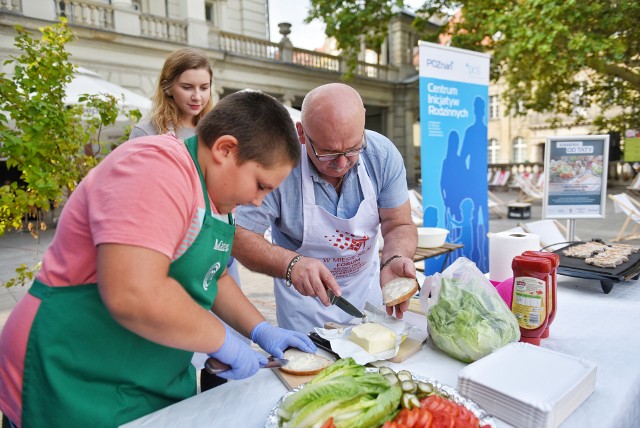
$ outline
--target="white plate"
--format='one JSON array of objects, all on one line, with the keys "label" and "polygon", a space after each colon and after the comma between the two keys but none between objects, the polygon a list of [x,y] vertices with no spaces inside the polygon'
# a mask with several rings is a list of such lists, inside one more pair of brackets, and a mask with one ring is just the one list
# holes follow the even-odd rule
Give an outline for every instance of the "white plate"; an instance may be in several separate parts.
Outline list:
[{"label": "white plate", "polygon": [[507,422],[520,425],[517,414],[531,414],[548,423],[535,425],[540,428],[558,425],[572,413],[594,390],[596,378],[596,366],[590,361],[529,344],[517,342],[512,343],[465,367],[458,373],[458,390],[476,401],[497,417]]}]

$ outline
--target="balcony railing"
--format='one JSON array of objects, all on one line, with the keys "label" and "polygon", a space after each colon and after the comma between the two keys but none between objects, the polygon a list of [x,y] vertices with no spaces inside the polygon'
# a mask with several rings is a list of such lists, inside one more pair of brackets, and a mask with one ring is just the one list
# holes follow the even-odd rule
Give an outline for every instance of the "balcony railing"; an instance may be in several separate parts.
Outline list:
[{"label": "balcony railing", "polygon": [[67,0],[54,1],[57,17],[66,17],[68,22],[71,24],[88,27],[110,30],[114,30],[113,6],[102,3],[96,3],[87,1]]},{"label": "balcony railing", "polygon": [[[189,38],[189,22],[185,20],[173,19],[155,15],[139,13],[130,8],[124,8],[96,0],[37,0],[49,5],[53,2],[53,8],[46,8],[52,15],[50,19],[57,22],[63,16],[72,25],[114,32],[124,31],[128,35],[137,36],[183,44],[192,44]],[[288,43],[274,43],[267,40],[221,31],[213,27],[209,27],[209,48],[241,56],[297,65],[315,70],[342,73],[346,72],[346,63],[341,56],[297,48]],[[384,81],[396,81],[401,73],[397,67],[363,62],[358,62],[354,71],[355,76]],[[23,0],[0,0],[0,11],[7,12],[21,13]],[[131,20],[136,24],[135,19],[139,19],[139,25],[133,25]]]},{"label": "balcony railing", "polygon": [[275,60],[279,60],[279,49],[278,44],[261,39],[249,37],[232,33],[220,32],[219,35],[220,50],[246,56],[264,59]]},{"label": "balcony railing", "polygon": [[144,37],[154,38],[179,43],[187,43],[187,25],[184,21],[166,18],[154,15],[142,14],[140,16],[141,35]]},{"label": "balcony railing", "polygon": [[19,0],[0,0],[0,11],[3,12],[21,12],[22,8],[21,1]]},{"label": "balcony railing", "polygon": [[296,48],[293,48],[293,63],[301,66],[323,70],[339,72],[340,70],[340,58],[336,56],[323,53]]}]

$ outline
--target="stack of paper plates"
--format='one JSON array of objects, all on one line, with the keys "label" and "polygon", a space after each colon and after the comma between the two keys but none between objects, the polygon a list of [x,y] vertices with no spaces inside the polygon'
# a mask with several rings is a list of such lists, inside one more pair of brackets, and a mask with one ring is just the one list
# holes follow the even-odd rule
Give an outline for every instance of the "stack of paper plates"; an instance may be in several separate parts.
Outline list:
[{"label": "stack of paper plates", "polygon": [[525,343],[512,343],[465,367],[458,374],[458,391],[475,402],[486,411],[496,417],[515,426],[536,428],[557,427],[594,391],[596,378],[596,365],[586,360]]}]

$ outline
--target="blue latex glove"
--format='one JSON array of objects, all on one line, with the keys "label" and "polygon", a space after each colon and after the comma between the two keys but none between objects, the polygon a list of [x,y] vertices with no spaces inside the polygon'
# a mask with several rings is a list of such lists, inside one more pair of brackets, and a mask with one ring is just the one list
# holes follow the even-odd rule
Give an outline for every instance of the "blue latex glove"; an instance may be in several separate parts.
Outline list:
[{"label": "blue latex glove", "polygon": [[231,369],[218,373],[219,377],[236,380],[246,378],[255,374],[261,366],[267,365],[268,360],[264,355],[254,350],[244,342],[231,333],[225,328],[226,335],[223,345],[215,352],[208,354],[208,355],[232,367]]},{"label": "blue latex glove", "polygon": [[251,339],[272,356],[278,358],[283,358],[284,350],[290,347],[294,347],[306,352],[315,353],[317,349],[314,343],[304,334],[294,331],[272,326],[265,321],[257,325],[250,334]]}]

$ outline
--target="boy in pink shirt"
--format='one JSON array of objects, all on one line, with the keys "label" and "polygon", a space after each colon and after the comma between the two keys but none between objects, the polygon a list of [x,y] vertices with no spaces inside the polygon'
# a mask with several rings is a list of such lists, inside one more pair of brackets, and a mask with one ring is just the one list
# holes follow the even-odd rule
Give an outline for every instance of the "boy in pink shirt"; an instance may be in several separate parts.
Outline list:
[{"label": "boy in pink shirt", "polygon": [[220,376],[238,380],[253,375],[267,358],[231,334],[208,309],[277,358],[289,345],[312,353],[316,347],[302,334],[270,326],[226,274],[225,266],[231,251],[235,227],[231,212],[238,204],[260,205],[264,196],[283,180],[300,159],[300,145],[286,109],[274,98],[255,91],[242,91],[224,98],[199,124],[196,136],[183,142],[170,135],[143,137],[124,143],[94,168],[74,191],[62,213],[53,242],[44,255],[43,266],[29,292],[16,306],[0,335],[0,409],[14,426],[117,426],[195,394],[195,371],[190,362],[193,352],[204,352],[232,367]]}]

